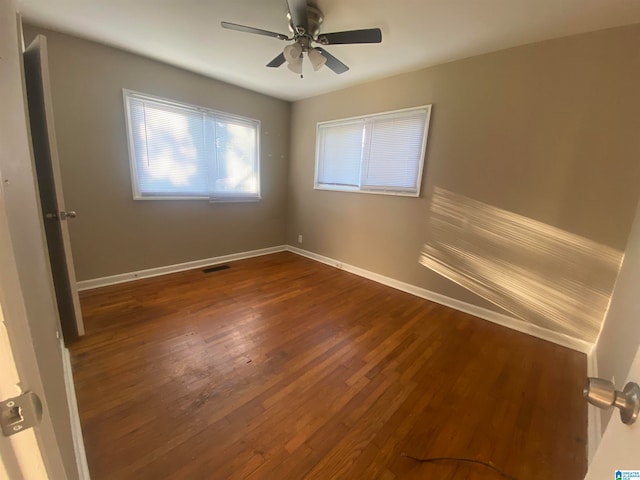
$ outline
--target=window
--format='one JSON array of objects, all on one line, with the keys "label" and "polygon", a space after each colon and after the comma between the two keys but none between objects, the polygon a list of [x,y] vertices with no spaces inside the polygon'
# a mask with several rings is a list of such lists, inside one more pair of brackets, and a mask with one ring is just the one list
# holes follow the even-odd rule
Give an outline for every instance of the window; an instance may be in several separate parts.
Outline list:
[{"label": "window", "polygon": [[124,90],[133,191],[135,199],[180,199],[207,198],[213,201],[231,201],[256,200],[260,198],[259,164],[259,121],[231,115],[199,107],[183,104]]},{"label": "window", "polygon": [[320,189],[413,196],[419,196],[431,106],[420,107],[335,121],[318,123],[317,130],[315,189]]}]

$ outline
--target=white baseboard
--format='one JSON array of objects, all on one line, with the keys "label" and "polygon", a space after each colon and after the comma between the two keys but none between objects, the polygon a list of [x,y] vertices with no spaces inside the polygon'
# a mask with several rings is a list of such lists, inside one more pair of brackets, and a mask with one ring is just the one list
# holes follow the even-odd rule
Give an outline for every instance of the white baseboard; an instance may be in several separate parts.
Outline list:
[{"label": "white baseboard", "polygon": [[287,250],[287,246],[281,245],[279,246],[271,247],[215,257],[160,267],[131,272],[81,281],[77,282],[77,289],[81,291],[111,285],[178,272],[215,265],[232,261],[245,259],[280,252]]},{"label": "white baseboard", "polygon": [[82,432],[78,410],[69,350],[66,348],[61,339],[61,346],[63,362],[63,369],[65,381],[65,387],[69,404],[69,409],[72,432],[72,437],[76,459],[76,463],[78,474],[80,480],[90,480],[90,476],[88,466]]},{"label": "white baseboard", "polygon": [[591,343],[560,333],[502,314],[456,299],[388,277],[327,257],[289,245],[286,249],[291,252],[349,272],[391,287],[414,295],[475,316],[480,318],[538,338],[587,354],[591,352],[593,347]]},{"label": "white baseboard", "polygon": [[[602,437],[601,414],[601,409],[591,405],[588,405],[587,428],[587,454],[588,462],[590,465]],[[597,354],[595,348],[587,355],[587,377],[598,377],[597,358]]]},{"label": "white baseboard", "polygon": [[593,348],[593,344],[502,314],[453,298],[354,266],[344,263],[340,261],[289,245],[282,245],[272,247],[182,263],[76,282],[79,291],[91,289],[115,284],[203,267],[285,251],[291,252],[329,265],[428,300],[441,304],[486,320],[583,353],[589,354]]}]

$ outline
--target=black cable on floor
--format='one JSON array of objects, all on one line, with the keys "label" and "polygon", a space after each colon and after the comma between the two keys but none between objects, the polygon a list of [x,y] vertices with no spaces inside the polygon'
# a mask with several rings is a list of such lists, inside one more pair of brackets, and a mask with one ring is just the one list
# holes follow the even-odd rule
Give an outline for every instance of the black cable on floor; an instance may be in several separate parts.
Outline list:
[{"label": "black cable on floor", "polygon": [[401,455],[421,463],[451,462],[462,462],[478,464],[486,467],[492,469],[504,478],[511,480],[517,480],[516,478],[507,474],[489,462],[467,458],[455,457],[438,457],[422,458],[413,456],[404,452]]}]

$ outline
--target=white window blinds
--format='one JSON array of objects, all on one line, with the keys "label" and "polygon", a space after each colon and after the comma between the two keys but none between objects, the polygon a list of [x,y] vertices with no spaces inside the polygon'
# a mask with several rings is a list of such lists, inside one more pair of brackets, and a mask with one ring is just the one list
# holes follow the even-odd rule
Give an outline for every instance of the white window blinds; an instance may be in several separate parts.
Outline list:
[{"label": "white window blinds", "polygon": [[159,198],[205,198],[227,201],[259,198],[259,170],[258,153],[259,121],[231,116],[203,108],[178,104],[125,90],[124,94],[128,125],[128,134],[134,199]]},{"label": "white window blinds", "polygon": [[325,124],[318,127],[318,155],[325,160],[318,165],[318,174],[324,184],[331,185],[358,186],[360,182],[362,155],[363,133],[363,121],[334,125]]},{"label": "white window blinds", "polygon": [[430,112],[430,106],[421,107],[345,120],[319,123],[317,130],[316,171],[315,187],[321,189],[340,190],[415,196],[419,195]]}]

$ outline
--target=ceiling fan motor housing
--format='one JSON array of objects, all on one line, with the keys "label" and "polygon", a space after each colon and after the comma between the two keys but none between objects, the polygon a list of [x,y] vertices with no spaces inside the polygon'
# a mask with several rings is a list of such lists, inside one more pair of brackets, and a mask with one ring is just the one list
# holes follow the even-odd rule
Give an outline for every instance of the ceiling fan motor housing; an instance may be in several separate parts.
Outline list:
[{"label": "ceiling fan motor housing", "polygon": [[313,38],[316,38],[319,33],[324,17],[320,9],[316,5],[308,3],[307,6],[307,15],[308,31],[303,31],[299,32],[297,28],[293,25],[291,17],[289,13],[287,13],[287,17],[289,25],[289,29],[295,36],[302,35],[308,35]]}]

